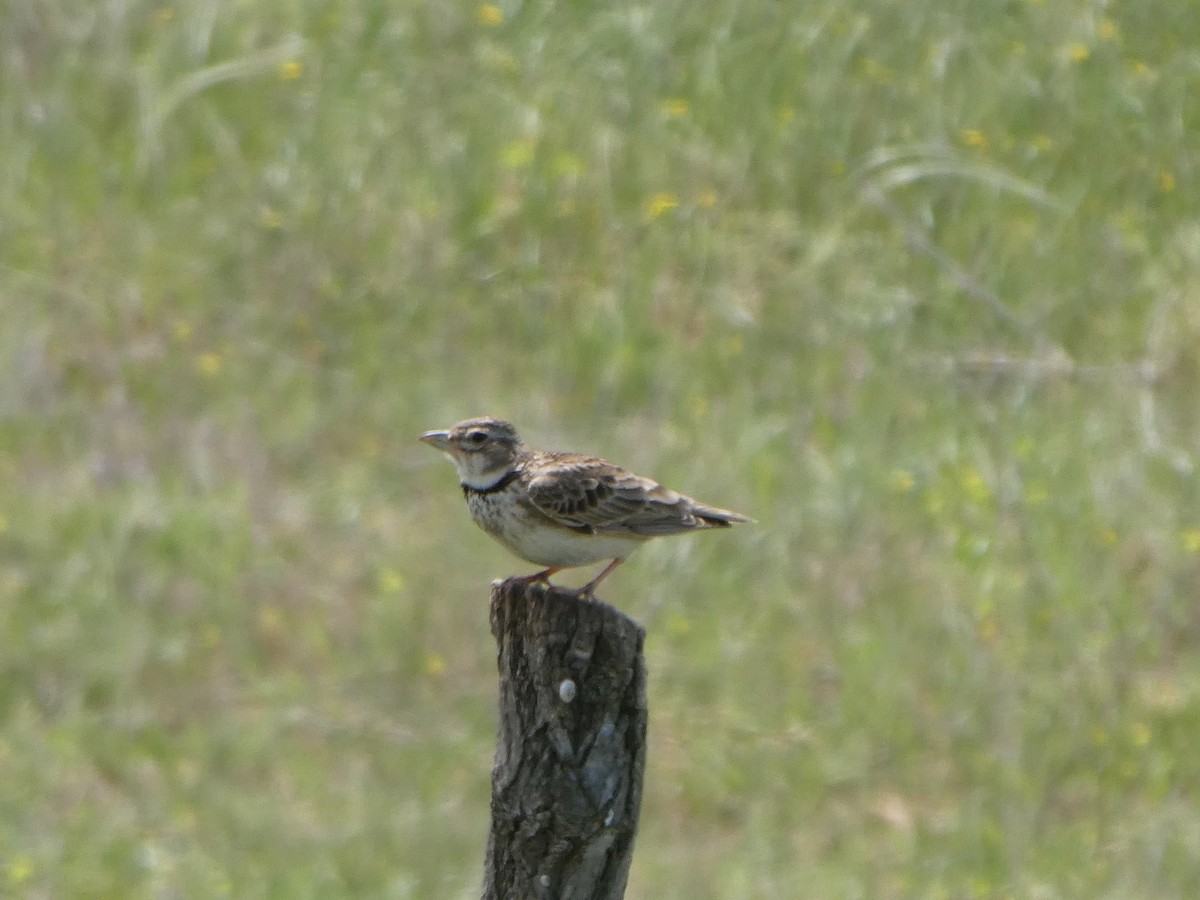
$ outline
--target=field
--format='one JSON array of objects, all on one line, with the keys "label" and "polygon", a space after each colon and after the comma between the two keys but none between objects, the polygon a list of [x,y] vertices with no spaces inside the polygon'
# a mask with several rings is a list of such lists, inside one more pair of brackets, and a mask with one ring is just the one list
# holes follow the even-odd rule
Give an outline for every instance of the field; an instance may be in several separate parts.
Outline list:
[{"label": "field", "polygon": [[415,436],[482,412],[511,418],[532,443],[601,454],[702,499],[753,515],[755,526],[652,543],[606,581],[600,593],[647,627],[651,745],[630,898],[1189,898],[1200,886],[1200,204],[1200,19],[1186,2],[769,0],[459,3],[9,0],[0,15],[0,895],[27,898],[472,898],[481,882],[495,722],[495,651],[486,620],[490,579],[531,571],[471,526],[451,467]]}]

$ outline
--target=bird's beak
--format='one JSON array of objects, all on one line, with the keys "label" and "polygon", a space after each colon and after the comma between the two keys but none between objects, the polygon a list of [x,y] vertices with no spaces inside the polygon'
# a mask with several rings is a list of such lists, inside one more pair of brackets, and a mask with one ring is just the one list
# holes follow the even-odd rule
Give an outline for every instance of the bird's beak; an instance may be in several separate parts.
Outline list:
[{"label": "bird's beak", "polygon": [[419,439],[422,442],[444,452],[449,452],[451,448],[448,431],[430,431],[422,435]]}]

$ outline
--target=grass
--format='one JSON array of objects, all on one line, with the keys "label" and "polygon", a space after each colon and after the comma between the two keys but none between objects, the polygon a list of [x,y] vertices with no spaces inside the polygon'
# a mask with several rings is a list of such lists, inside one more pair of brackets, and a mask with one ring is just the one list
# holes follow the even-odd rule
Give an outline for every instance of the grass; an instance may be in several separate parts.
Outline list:
[{"label": "grass", "polygon": [[17,896],[474,897],[481,879],[494,726],[495,659],[484,610],[489,579],[526,570],[468,526],[450,469],[413,438],[483,411],[512,418],[537,443],[598,452],[759,521],[730,534],[651,545],[606,584],[606,596],[648,626],[652,746],[630,897],[1187,897],[1200,879],[1195,736],[1200,725],[1200,523],[1197,482],[1200,238],[1196,217],[1200,29],[1183,4],[993,3],[617,4],[103,4],[17,0],[0,14],[0,629],[0,892]]}]

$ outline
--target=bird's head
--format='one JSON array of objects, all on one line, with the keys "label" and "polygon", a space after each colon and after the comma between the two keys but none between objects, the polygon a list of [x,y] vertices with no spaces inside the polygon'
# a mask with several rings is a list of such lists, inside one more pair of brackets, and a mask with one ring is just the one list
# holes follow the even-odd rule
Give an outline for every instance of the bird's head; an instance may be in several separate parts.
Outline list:
[{"label": "bird's head", "polygon": [[490,417],[481,417],[462,421],[447,431],[430,431],[419,437],[422,442],[442,451],[452,460],[463,484],[478,490],[484,490],[494,485],[512,470],[521,442],[513,426],[508,422]]}]

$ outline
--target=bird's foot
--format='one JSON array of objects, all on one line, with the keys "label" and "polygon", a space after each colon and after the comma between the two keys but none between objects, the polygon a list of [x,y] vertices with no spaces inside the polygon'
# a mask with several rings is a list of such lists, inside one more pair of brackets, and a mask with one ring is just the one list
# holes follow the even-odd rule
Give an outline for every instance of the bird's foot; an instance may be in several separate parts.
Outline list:
[{"label": "bird's foot", "polygon": [[606,577],[619,565],[625,561],[621,558],[616,558],[610,563],[595,578],[579,589],[576,593],[577,599],[595,599],[595,590],[602,580]]},{"label": "bird's foot", "polygon": [[526,586],[539,583],[551,586],[550,576],[561,570],[559,567],[550,567],[531,575],[515,577],[510,580],[514,583],[522,586]]}]

